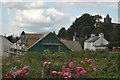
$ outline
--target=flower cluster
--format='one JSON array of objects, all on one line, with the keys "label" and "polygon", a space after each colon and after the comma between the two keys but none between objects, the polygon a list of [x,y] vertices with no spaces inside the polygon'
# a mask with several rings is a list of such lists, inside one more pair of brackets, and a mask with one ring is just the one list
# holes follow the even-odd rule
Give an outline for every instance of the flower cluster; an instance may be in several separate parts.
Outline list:
[{"label": "flower cluster", "polygon": [[86,75],[87,73],[86,69],[85,71],[83,67],[74,67],[74,63],[72,62],[69,63],[69,68],[65,68],[67,67],[63,65],[62,68],[62,72],[52,71],[52,73],[59,75],[63,77],[67,80],[71,79],[72,77],[72,73],[74,73],[75,71],[76,75],[75,74],[76,78],[79,78],[80,75]]},{"label": "flower cluster", "polygon": [[[80,76],[83,76],[88,74],[87,70],[83,67],[78,67],[80,66],[76,67],[75,66],[75,65],[72,61],[71,63],[70,61],[69,66],[67,69],[66,66],[63,65],[62,68],[62,72],[54,70],[53,72],[52,70],[52,73],[60,76],[66,79],[66,80],[70,80],[72,78],[80,78]],[[87,59],[84,61],[80,61],[81,64],[86,64],[87,63],[91,65],[92,63],[93,65],[93,63],[91,59]],[[97,70],[95,67],[91,69],[92,71],[96,72]]]},{"label": "flower cluster", "polygon": [[47,67],[51,65],[51,62],[44,62],[43,65],[43,67]]},{"label": "flower cluster", "polygon": [[69,68],[64,67],[66,66],[62,66],[62,72],[58,71],[58,72],[56,71],[52,71],[52,73],[59,75],[63,77],[68,80],[69,79],[71,79],[72,78],[71,69]]},{"label": "flower cluster", "polygon": [[27,65],[26,67],[24,67],[20,70],[14,71],[16,72],[10,71],[10,72],[6,74],[6,78],[10,78],[9,79],[11,78],[24,77],[28,76],[28,72],[29,68]]}]

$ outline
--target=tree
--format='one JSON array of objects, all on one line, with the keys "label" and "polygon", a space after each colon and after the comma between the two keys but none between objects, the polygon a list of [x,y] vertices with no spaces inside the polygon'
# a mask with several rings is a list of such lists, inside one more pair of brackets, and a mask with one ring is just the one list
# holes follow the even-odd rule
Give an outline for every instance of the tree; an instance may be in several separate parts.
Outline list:
[{"label": "tree", "polygon": [[85,28],[83,28],[81,32],[81,36],[89,36],[90,35],[92,30],[91,29],[89,26],[85,26]]},{"label": "tree", "polygon": [[67,37],[70,39],[72,39],[72,37],[74,34],[74,32],[78,33],[76,34],[80,36],[90,35],[91,31],[95,28],[94,25],[96,21],[97,18],[98,20],[98,17],[95,18],[95,16],[93,16],[87,13],[86,13],[81,16],[82,17],[76,18],[76,19],[70,27],[68,28],[67,33]]},{"label": "tree", "polygon": [[62,38],[66,38],[66,31],[65,27],[63,27],[59,30],[58,37]]}]

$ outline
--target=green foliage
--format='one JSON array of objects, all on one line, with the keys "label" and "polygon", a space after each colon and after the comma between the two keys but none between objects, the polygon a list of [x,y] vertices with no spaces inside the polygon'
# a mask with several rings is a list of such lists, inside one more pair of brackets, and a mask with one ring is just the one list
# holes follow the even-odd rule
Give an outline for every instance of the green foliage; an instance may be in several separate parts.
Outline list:
[{"label": "green foliage", "polygon": [[[77,18],[76,19],[72,24],[66,31],[65,28],[61,28],[59,31],[58,35],[60,38],[72,40],[74,33],[75,32],[76,32],[78,37],[80,37],[84,38],[85,36],[89,37],[91,33],[93,33],[97,35],[102,32],[103,33],[105,34],[105,38],[109,41],[111,42],[120,41],[120,34],[119,36],[120,32],[120,25],[115,24],[113,23],[109,23],[101,22],[102,17],[100,16],[102,15],[97,14],[99,15],[91,15],[87,13],[86,13],[81,16]],[[96,27],[95,25],[96,23]],[[81,44],[83,44],[82,42]]]},{"label": "green foliage", "polygon": [[112,47],[116,47],[120,46],[120,41],[118,42],[112,42],[107,45],[107,47],[110,49],[108,50],[112,50]]},{"label": "green foliage", "polygon": [[[25,66],[29,66],[30,67],[29,72],[29,76],[27,77],[32,78],[46,78],[55,77],[51,75],[51,72],[54,70],[60,71],[63,64],[64,65],[65,65],[67,68],[70,61],[71,63],[71,61],[75,63],[77,67],[78,66],[82,66],[82,64],[78,64],[79,62],[80,61],[85,59],[86,58],[91,59],[95,64],[97,69],[97,73],[91,72],[92,77],[95,78],[118,78],[118,61],[119,63],[117,56],[118,58],[118,53],[106,52],[101,53],[99,52],[79,52],[69,53],[59,52],[52,54],[45,54],[37,53],[29,52],[31,53],[27,53],[23,55],[15,56],[3,57],[2,64],[2,73],[3,75],[1,76],[5,77],[6,73],[7,73],[12,70],[15,71],[20,69]],[[43,63],[46,61],[53,63],[48,67],[43,67]],[[88,66],[85,67],[88,68]]]},{"label": "green foliage", "polygon": [[46,49],[42,52],[45,54],[52,54],[52,52],[48,49]]},{"label": "green foliage", "polygon": [[62,38],[66,38],[66,29],[63,27],[59,30],[58,37]]}]

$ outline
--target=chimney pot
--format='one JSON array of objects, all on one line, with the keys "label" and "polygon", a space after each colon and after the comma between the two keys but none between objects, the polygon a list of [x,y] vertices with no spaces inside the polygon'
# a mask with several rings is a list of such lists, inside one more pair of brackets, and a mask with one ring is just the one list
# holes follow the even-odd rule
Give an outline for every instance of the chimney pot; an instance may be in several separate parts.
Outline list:
[{"label": "chimney pot", "polygon": [[91,34],[91,37],[95,37],[95,34]]}]

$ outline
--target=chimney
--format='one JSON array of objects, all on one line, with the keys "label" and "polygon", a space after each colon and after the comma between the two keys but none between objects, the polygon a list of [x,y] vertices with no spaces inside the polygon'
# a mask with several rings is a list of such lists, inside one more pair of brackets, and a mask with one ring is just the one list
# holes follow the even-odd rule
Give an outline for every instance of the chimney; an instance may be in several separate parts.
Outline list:
[{"label": "chimney", "polygon": [[102,46],[103,45],[103,41],[104,35],[103,33],[99,33],[100,41],[100,45]]},{"label": "chimney", "polygon": [[73,36],[73,41],[75,41],[75,36]]},{"label": "chimney", "polygon": [[73,39],[73,41],[76,41],[76,32],[74,32]]},{"label": "chimney", "polygon": [[102,38],[104,38],[104,34],[103,33],[99,33],[99,37]]},{"label": "chimney", "polygon": [[95,37],[95,34],[91,34],[91,37]]}]

